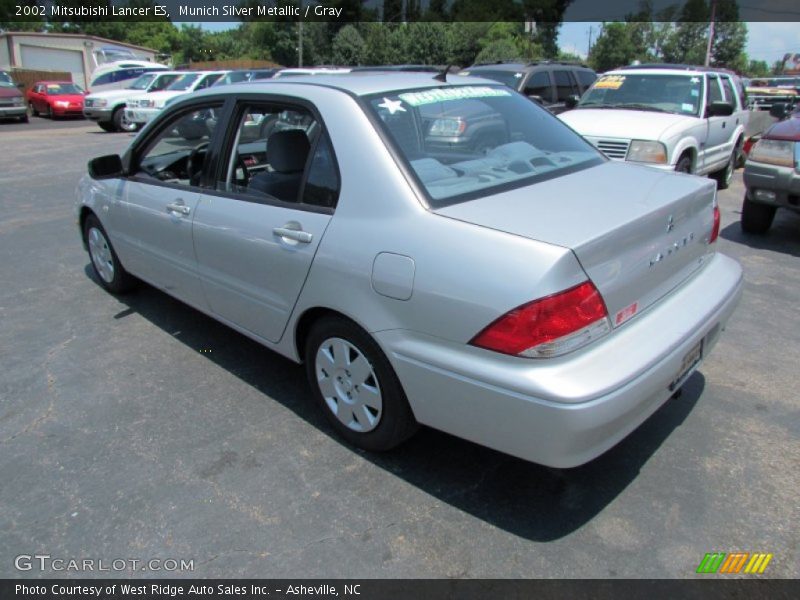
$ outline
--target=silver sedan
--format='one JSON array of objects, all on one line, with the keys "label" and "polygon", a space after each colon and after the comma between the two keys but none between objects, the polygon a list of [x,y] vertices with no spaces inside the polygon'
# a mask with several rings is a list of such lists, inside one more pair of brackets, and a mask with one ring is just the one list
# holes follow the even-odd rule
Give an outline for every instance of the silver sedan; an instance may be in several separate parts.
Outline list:
[{"label": "silver sedan", "polygon": [[109,292],[124,293],[141,279],[305,366],[313,397],[334,428],[353,445],[377,451],[396,447],[424,424],[531,461],[557,467],[577,466],[607,451],[674,395],[712,349],[738,301],[743,281],[739,264],[715,251],[720,219],[713,181],[610,161],[555,117],[510,89],[481,79],[413,74],[364,73],[300,78],[226,86],[191,95],[169,107],[142,131],[124,154],[93,159],[77,191],[76,217],[97,278]]}]

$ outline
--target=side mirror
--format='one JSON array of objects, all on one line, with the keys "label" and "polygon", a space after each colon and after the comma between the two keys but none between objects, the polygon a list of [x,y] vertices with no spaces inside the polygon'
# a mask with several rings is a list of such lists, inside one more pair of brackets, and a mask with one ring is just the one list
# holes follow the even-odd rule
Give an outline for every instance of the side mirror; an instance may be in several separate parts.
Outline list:
[{"label": "side mirror", "polygon": [[91,160],[88,164],[88,171],[90,176],[94,179],[99,180],[117,178],[124,175],[124,168],[120,156],[115,154],[98,157]]},{"label": "side mirror", "polygon": [[769,112],[770,116],[782,121],[786,116],[788,112],[788,108],[786,104],[787,103],[777,102],[771,105]]},{"label": "side mirror", "polygon": [[729,116],[733,114],[734,110],[733,105],[723,101],[716,101],[707,106],[707,116]]},{"label": "side mirror", "polygon": [[580,99],[577,95],[569,95],[565,100],[565,107],[568,109],[574,109],[577,105]]}]

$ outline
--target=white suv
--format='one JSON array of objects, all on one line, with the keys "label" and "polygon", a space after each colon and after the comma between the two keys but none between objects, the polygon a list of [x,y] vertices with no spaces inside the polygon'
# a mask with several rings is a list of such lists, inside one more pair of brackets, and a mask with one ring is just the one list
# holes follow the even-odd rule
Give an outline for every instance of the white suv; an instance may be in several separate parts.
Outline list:
[{"label": "white suv", "polygon": [[147,123],[160,113],[164,106],[177,97],[211,87],[216,81],[229,72],[230,71],[198,71],[184,72],[164,90],[150,94],[144,94],[131,98],[125,110],[125,117],[127,121],[142,126]]},{"label": "white suv", "polygon": [[136,124],[128,122],[124,117],[124,110],[129,100],[144,93],[153,93],[164,89],[184,73],[172,71],[152,71],[143,74],[134,81],[126,89],[116,89],[89,94],[84,100],[83,114],[88,119],[96,122],[104,130],[109,132],[118,131],[132,131],[137,128]]},{"label": "white suv", "polygon": [[729,186],[734,170],[741,160],[742,150],[749,113],[745,107],[744,88],[738,77],[730,72],[719,69],[674,65],[647,65],[619,69],[604,73],[575,105],[574,109],[559,115],[561,119],[611,159],[635,162],[667,170],[714,176],[721,190]]}]

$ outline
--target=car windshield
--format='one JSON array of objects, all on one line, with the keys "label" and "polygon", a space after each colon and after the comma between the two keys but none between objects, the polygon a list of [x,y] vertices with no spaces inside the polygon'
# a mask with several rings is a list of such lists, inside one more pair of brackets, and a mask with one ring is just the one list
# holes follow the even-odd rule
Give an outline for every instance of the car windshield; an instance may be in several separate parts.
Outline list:
[{"label": "car windshield", "polygon": [[248,81],[250,78],[250,72],[244,71],[235,71],[225,75],[213,84],[215,86],[221,86]]},{"label": "car windshield", "polygon": [[546,110],[503,86],[463,85],[367,96],[367,104],[399,153],[426,191],[430,205],[437,207],[456,203],[557,177],[602,163],[603,159],[599,152]]},{"label": "car windshield", "polygon": [[194,73],[190,74],[187,74],[180,77],[167,87],[166,90],[171,91],[184,91],[189,89],[200,76],[200,74]]},{"label": "car windshield", "polygon": [[130,85],[128,89],[139,90],[147,90],[148,86],[155,76],[155,74],[146,74],[141,76],[137,79]]},{"label": "car windshield", "polygon": [[665,112],[686,115],[698,115],[702,99],[703,83],[702,77],[696,75],[620,73],[601,76],[583,96],[577,108],[621,108],[657,112]]},{"label": "car windshield", "polygon": [[13,87],[16,85],[12,79],[8,74],[4,72],[0,72],[0,86],[7,87]]},{"label": "car windshield", "polygon": [[520,72],[497,70],[489,70],[479,69],[481,70],[469,71],[465,71],[463,75],[471,75],[476,77],[487,78],[503,84],[513,89],[518,89],[524,74]]},{"label": "car windshield", "polygon": [[84,91],[78,86],[72,83],[54,83],[46,85],[46,91],[48,95],[80,94]]}]

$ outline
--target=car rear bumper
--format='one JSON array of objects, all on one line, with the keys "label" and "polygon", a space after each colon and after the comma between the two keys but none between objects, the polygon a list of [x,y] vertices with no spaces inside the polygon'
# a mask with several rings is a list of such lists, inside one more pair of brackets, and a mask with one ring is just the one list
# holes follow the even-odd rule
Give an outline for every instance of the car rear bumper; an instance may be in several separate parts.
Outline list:
[{"label": "car rear bumper", "polygon": [[104,122],[112,120],[113,108],[106,108],[84,107],[83,114],[87,119],[94,121]]},{"label": "car rear bumper", "polygon": [[703,357],[709,353],[741,297],[742,270],[736,261],[717,253],[709,258],[707,264],[673,293],[589,347],[559,358],[542,360],[515,358],[405,330],[394,330],[375,333],[398,374],[418,422],[535,463],[562,468],[578,466],[602,454],[633,431],[674,394],[700,363],[694,364],[685,372],[685,361],[701,343]]},{"label": "car rear bumper", "polygon": [[6,118],[19,117],[23,116],[27,114],[27,107],[23,105],[24,106],[4,106],[0,107],[0,118]]},{"label": "car rear bumper", "polygon": [[747,161],[744,173],[744,181],[749,199],[756,202],[800,211],[800,174],[794,168]]}]

